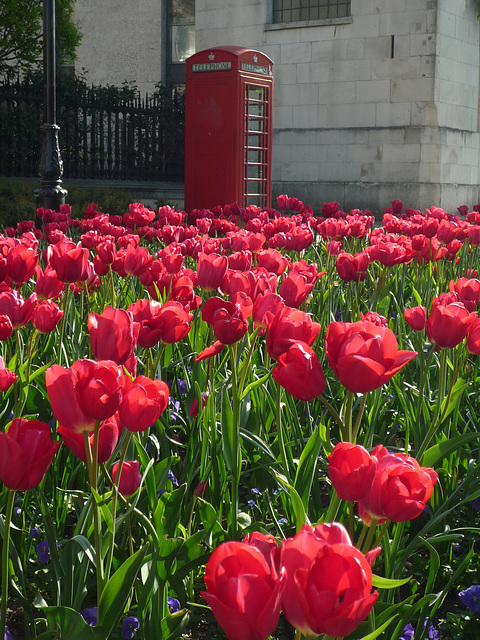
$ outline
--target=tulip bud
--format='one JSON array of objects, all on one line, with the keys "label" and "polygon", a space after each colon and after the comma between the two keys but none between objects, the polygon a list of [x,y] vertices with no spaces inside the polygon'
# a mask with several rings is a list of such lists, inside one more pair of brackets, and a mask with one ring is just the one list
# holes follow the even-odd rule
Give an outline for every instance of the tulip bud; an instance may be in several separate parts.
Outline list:
[{"label": "tulip bud", "polygon": [[196,487],[194,490],[193,494],[195,498],[198,498],[202,496],[205,490],[206,483],[203,479]]}]

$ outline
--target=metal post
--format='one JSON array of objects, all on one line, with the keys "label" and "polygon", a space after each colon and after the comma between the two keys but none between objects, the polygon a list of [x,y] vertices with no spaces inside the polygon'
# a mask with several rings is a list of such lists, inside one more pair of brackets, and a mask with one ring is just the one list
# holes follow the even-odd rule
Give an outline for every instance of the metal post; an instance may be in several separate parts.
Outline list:
[{"label": "metal post", "polygon": [[58,138],[58,132],[60,128],[56,123],[56,80],[55,49],[55,0],[43,0],[43,56],[44,78],[44,123],[41,128],[43,132],[43,139],[39,165],[40,186],[34,192],[37,202],[37,207],[59,210],[60,205],[65,203],[65,197],[68,193],[62,186],[63,165]]}]

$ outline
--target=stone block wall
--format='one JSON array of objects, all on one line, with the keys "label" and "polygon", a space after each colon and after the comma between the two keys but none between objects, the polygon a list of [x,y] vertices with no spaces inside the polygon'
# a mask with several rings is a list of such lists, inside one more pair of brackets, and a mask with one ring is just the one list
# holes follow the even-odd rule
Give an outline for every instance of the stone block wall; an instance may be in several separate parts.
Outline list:
[{"label": "stone block wall", "polygon": [[433,204],[454,211],[459,204],[476,204],[479,198],[478,151],[479,30],[475,3],[462,0],[351,0],[351,18],[325,23],[305,23],[301,26],[269,24],[270,7],[268,0],[197,0],[196,31],[196,50],[229,43],[260,49],[274,60],[274,137],[273,170],[274,192],[295,195],[316,208],[329,199],[338,200],[344,208],[360,206],[379,212],[394,198],[403,199],[406,205],[423,209]]}]

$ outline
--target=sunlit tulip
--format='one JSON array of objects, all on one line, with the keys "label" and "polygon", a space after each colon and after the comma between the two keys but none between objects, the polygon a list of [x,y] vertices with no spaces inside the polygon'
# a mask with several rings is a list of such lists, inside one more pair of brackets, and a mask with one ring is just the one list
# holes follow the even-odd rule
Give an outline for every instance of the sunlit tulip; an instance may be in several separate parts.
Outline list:
[{"label": "sunlit tulip", "polygon": [[369,321],[361,321],[354,323],[347,323],[333,322],[328,326],[325,343],[328,361],[339,381],[348,390],[355,393],[365,393],[380,387],[391,379],[394,375],[418,354],[413,351],[399,351],[395,336],[390,329],[377,326]]},{"label": "sunlit tulip", "polygon": [[60,321],[64,314],[57,304],[51,300],[43,300],[38,303],[33,312],[31,320],[33,325],[40,333],[44,334],[49,333],[54,330]]},{"label": "sunlit tulip", "polygon": [[344,500],[351,501],[358,500],[363,497],[371,485],[375,471],[376,466],[376,462],[364,447],[347,442],[340,442],[335,447],[328,458],[328,471],[331,482],[339,497]]},{"label": "sunlit tulip", "polygon": [[111,361],[104,361],[96,362],[92,360],[84,359],[77,361],[68,369],[58,365],[54,365],[46,370],[46,386],[53,413],[59,424],[75,432],[92,431],[97,420],[101,421],[110,418],[118,410],[122,396],[123,375],[118,365]]},{"label": "sunlit tulip", "polygon": [[265,640],[275,631],[279,617],[282,592],[285,581],[284,573],[278,575],[269,558],[255,545],[244,542],[227,542],[219,546],[210,557],[207,563],[205,576],[206,592],[200,592],[211,608],[215,617],[229,640]]},{"label": "sunlit tulip", "polygon": [[153,425],[166,408],[168,404],[169,392],[168,387],[162,380],[152,380],[145,376],[141,375],[131,381],[126,382],[122,399],[119,409],[119,416],[121,425],[134,432],[144,431]]},{"label": "sunlit tulip", "polygon": [[12,421],[6,433],[0,433],[0,479],[8,489],[16,491],[26,491],[39,485],[52,461],[61,443],[52,441],[50,429],[47,424],[37,420],[19,419]]},{"label": "sunlit tulip", "polygon": [[423,512],[427,502],[430,498],[437,480],[437,474],[433,469],[421,467],[415,459],[403,453],[391,454],[380,444],[372,453],[372,457],[377,460],[377,467],[371,484],[367,492],[358,502],[359,515],[366,524],[370,524],[372,518],[382,520],[388,519],[394,522],[401,522],[413,520]]},{"label": "sunlit tulip", "polygon": [[4,392],[8,390],[14,383],[19,377],[5,367],[5,365],[3,357],[0,357],[0,391]]},{"label": "sunlit tulip", "polygon": [[118,486],[118,490],[123,496],[130,497],[136,492],[140,485],[142,477],[139,471],[139,463],[136,459],[132,461],[124,461],[120,472],[120,476],[118,482],[117,479],[119,466],[119,462],[115,464],[112,469],[112,476],[113,480]]},{"label": "sunlit tulip", "polygon": [[129,311],[121,309],[117,309],[107,306],[101,314],[91,312],[88,317],[88,326],[90,342],[95,359],[100,360],[111,360],[120,365],[125,364],[128,359],[133,355],[138,338],[140,325],[134,321],[132,313]]},{"label": "sunlit tulip", "polygon": [[302,342],[311,347],[318,335],[321,328],[320,324],[312,321],[311,317],[305,312],[285,306],[280,310],[268,324],[267,333],[267,351],[272,358],[277,359],[280,355],[288,350],[293,343],[297,342]]},{"label": "sunlit tulip", "polygon": [[325,380],[322,368],[315,352],[307,344],[300,342],[296,342],[285,352],[281,354],[278,358],[276,367],[272,371],[272,377],[289,393],[298,400],[309,401],[321,395],[325,390]]}]

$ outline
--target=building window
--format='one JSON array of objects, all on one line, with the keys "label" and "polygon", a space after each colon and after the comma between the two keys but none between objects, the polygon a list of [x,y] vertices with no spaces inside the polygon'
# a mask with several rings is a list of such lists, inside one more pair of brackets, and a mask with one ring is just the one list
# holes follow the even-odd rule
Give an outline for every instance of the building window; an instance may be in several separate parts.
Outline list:
[{"label": "building window", "polygon": [[185,60],[195,52],[195,0],[168,0],[167,23],[167,79],[177,83],[183,83],[185,78]]},{"label": "building window", "polygon": [[350,16],[350,10],[351,0],[273,0],[273,23],[285,23],[344,18]]}]

